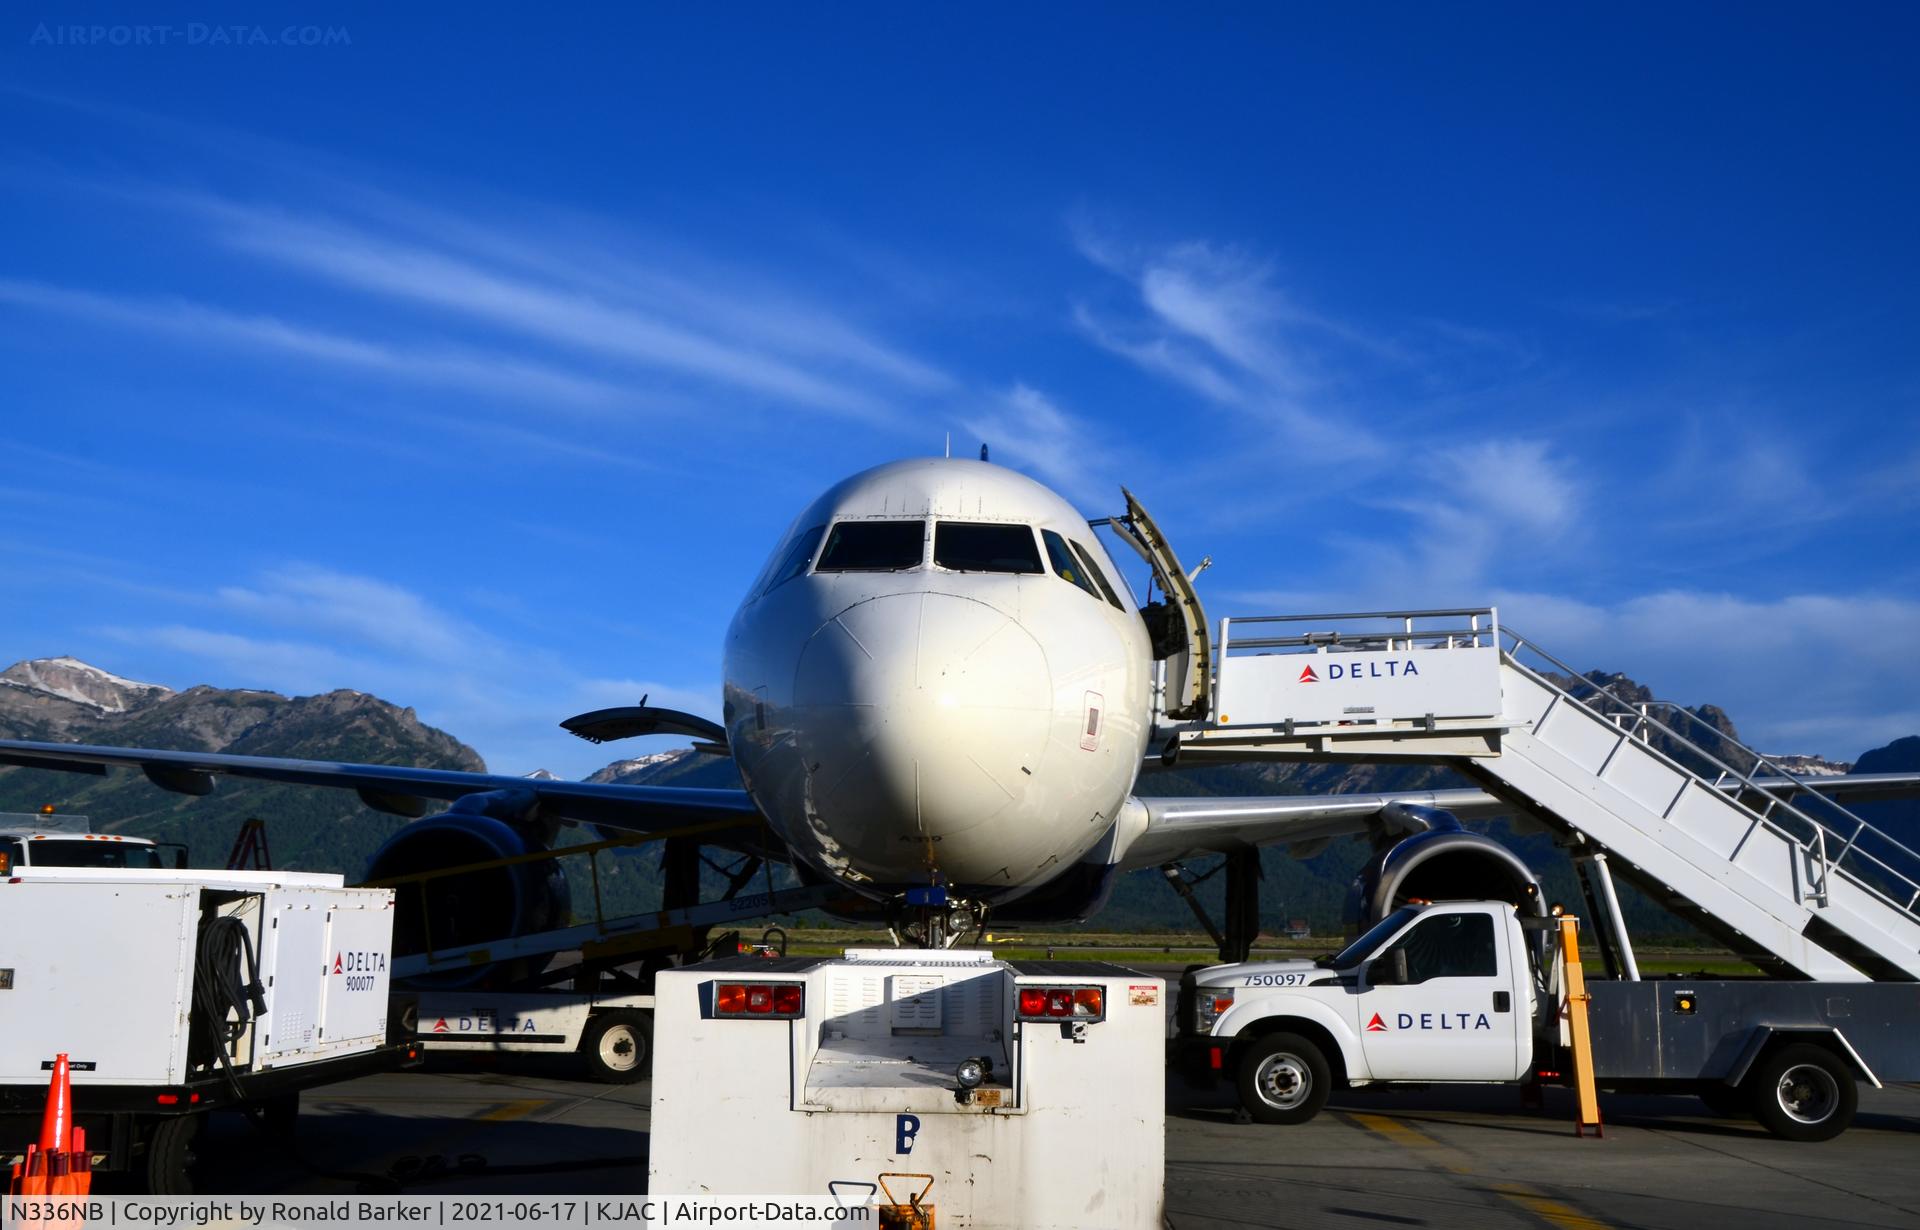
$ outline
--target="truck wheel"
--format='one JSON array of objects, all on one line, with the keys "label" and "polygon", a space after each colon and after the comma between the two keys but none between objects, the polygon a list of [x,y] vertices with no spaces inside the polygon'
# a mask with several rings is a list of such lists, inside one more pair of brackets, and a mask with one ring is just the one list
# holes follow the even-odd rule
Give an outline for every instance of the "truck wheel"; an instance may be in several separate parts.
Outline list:
[{"label": "truck wheel", "polygon": [[183,1115],[156,1120],[146,1133],[143,1173],[145,1190],[155,1196],[193,1195],[195,1191],[192,1173],[196,1160],[194,1146],[201,1124],[199,1115]]},{"label": "truck wheel", "polygon": [[1857,1108],[1858,1092],[1855,1076],[1837,1056],[1822,1047],[1806,1044],[1786,1046],[1765,1060],[1750,1079],[1756,1117],[1770,1132],[1785,1139],[1797,1141],[1825,1141],[1840,1135],[1849,1125]]},{"label": "truck wheel", "polygon": [[1319,1047],[1304,1037],[1288,1033],[1275,1033],[1255,1041],[1238,1065],[1237,1082],[1242,1103],[1255,1120],[1271,1124],[1299,1124],[1315,1116],[1329,1097],[1331,1081],[1329,1066]]},{"label": "truck wheel", "polygon": [[607,1083],[632,1083],[644,1079],[650,1070],[651,1054],[651,1020],[649,1014],[627,1011],[616,1011],[596,1015],[590,1022],[579,1047],[592,1079]]}]

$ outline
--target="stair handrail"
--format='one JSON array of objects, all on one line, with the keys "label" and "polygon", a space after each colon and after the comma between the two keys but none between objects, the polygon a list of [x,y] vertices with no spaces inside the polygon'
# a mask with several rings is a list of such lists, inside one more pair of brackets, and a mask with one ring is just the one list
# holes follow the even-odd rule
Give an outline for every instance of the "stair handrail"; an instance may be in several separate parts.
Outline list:
[{"label": "stair handrail", "polygon": [[[1504,624],[1499,632],[1513,643],[1507,659],[1569,700],[1605,718],[1605,711],[1518,660],[1522,648],[1551,664],[1570,679],[1580,681],[1592,689],[1590,696],[1604,696],[1630,712],[1639,711],[1638,722],[1646,722],[1706,759],[1722,776],[1712,782],[1662,749],[1644,744],[1652,751],[1695,780],[1702,781],[1752,816],[1756,822],[1813,854],[1822,871],[1821,896],[1826,895],[1825,875],[1835,868],[1861,888],[1913,918],[1920,919],[1920,878],[1900,870],[1858,844],[1862,834],[1871,834],[1898,856],[1903,855],[1920,869],[1920,854],[1819,791],[1810,783],[1675,702],[1631,700],[1612,691],[1615,683],[1599,684],[1509,626]],[[1800,808],[1792,799],[1731,764],[1645,710],[1654,707],[1684,716],[1687,721],[1712,731],[1715,737],[1752,757],[1755,767],[1793,784],[1797,794],[1812,798],[1855,823],[1837,855],[1827,854],[1827,836],[1841,839],[1838,830]],[[1745,802],[1740,793],[1722,788],[1729,779],[1764,797],[1811,827],[1809,838],[1797,836]],[[1903,886],[1909,897],[1904,903],[1843,863],[1849,855],[1870,863]]]}]

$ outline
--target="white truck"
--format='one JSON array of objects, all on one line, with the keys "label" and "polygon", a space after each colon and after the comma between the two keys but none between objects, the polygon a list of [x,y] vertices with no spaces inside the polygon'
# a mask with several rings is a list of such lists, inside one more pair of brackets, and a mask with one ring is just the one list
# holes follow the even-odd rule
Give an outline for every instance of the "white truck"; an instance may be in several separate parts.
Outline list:
[{"label": "white truck", "polygon": [[43,814],[0,814],[0,877],[17,867],[55,867],[108,869],[150,869],[177,868],[186,866],[186,848],[176,843],[158,843],[145,838],[91,832],[86,816]]},{"label": "white truck", "polygon": [[[1403,904],[1334,956],[1319,959],[1229,964],[1189,972],[1182,981],[1175,1051],[1192,1072],[1234,1081],[1246,1112],[1263,1123],[1292,1124],[1312,1119],[1337,1087],[1388,1084],[1557,1082],[1571,1078],[1571,1065],[1562,1031],[1559,966],[1541,919],[1525,924],[1512,905],[1499,900]],[[1750,1113],[1774,1134],[1793,1140],[1825,1140],[1846,1130],[1858,1102],[1857,1082],[1920,1079],[1920,984],[1794,982],[1757,979],[1588,981],[1594,1076],[1601,1089],[1696,1093],[1718,1113]]]},{"label": "white truck", "polygon": [[429,1051],[474,1054],[576,1054],[589,1077],[605,1083],[631,1083],[644,1079],[651,1069],[654,995],[577,993],[551,989],[535,989],[516,992],[458,991],[420,991],[417,1002],[402,1011],[416,1041]]}]

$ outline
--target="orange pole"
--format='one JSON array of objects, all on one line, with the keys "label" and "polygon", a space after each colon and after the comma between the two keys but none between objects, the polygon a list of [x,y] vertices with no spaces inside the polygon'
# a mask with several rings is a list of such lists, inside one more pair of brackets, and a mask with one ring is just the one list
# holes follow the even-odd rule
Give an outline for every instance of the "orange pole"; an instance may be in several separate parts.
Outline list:
[{"label": "orange pole", "polygon": [[1591,1127],[1596,1138],[1604,1135],[1594,1076],[1588,1009],[1591,997],[1587,990],[1578,946],[1578,918],[1563,915],[1559,920],[1559,937],[1564,958],[1565,994],[1564,1011],[1569,1027],[1576,1101],[1576,1136],[1584,1136],[1587,1128]]}]

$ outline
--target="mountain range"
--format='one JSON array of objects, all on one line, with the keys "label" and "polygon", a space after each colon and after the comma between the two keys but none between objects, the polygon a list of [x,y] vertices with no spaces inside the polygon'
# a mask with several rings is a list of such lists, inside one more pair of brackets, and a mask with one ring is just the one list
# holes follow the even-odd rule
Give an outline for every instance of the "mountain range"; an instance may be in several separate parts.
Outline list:
[{"label": "mountain range", "polygon": [[[450,734],[421,723],[414,711],[350,689],[303,697],[201,686],[179,691],[131,680],[69,657],[22,661],[0,672],[0,736],[484,771],[481,756]],[[198,864],[222,863],[241,825],[251,815],[265,818],[277,867],[335,871],[356,877],[374,851],[405,821],[363,808],[353,793],[225,779],[213,795],[199,799],[160,790],[135,772],[116,771],[100,777],[23,768],[0,769],[0,812],[33,812],[44,804],[90,816],[95,828],[188,843]],[[1471,784],[1446,769],[1414,765],[1257,764],[1157,771],[1143,775],[1138,788],[1144,795],[1334,794],[1439,789]],[[1358,838],[1334,842],[1315,858],[1300,860],[1275,847],[1263,852],[1263,917],[1269,930],[1303,919],[1318,933],[1341,929],[1348,883],[1370,852]],[[1086,925],[1101,930],[1194,929],[1193,918],[1155,870],[1124,875],[1107,907]],[[734,787],[740,782],[730,759],[680,748],[612,762],[591,776],[592,781]],[[1496,822],[1487,828],[1539,871],[1550,898],[1579,901],[1571,870],[1548,836]],[[1920,736],[1865,752],[1855,765],[1809,756],[1777,757],[1804,775],[1920,769]],[[658,898],[652,860],[642,857],[603,862],[603,890],[646,909]],[[1863,805],[1860,813],[1913,846],[1920,835],[1920,801]],[[1624,905],[1635,932],[1649,937],[1687,934],[1686,925],[1627,889]],[[1650,700],[1646,690],[1624,676],[1596,673],[1570,683],[1577,689],[1605,686],[1630,700]],[[1705,725],[1734,739],[1733,721],[1715,706],[1689,710]],[[1201,884],[1200,897],[1218,910],[1219,878]]]}]

